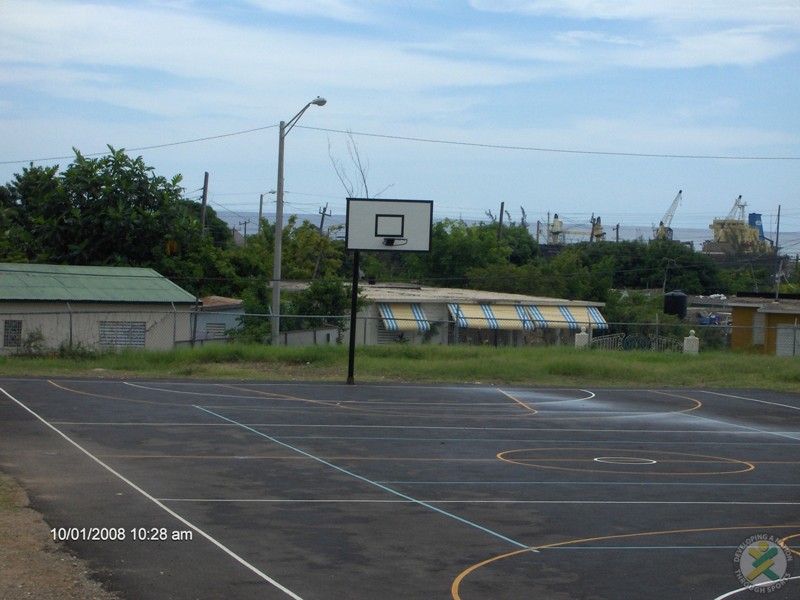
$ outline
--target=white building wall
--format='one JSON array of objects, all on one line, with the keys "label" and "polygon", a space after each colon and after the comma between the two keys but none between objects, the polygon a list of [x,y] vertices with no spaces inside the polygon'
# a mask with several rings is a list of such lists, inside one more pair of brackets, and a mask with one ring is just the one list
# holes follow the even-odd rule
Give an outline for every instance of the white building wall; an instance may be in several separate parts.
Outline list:
[{"label": "white building wall", "polygon": [[[55,350],[61,348],[111,349],[130,345],[137,346],[143,330],[143,346],[148,349],[171,349],[178,343],[191,340],[192,324],[191,308],[160,304],[41,303],[0,303],[0,325],[5,325],[5,321],[22,321],[21,337],[23,341],[41,333],[41,344],[45,349]],[[21,348],[2,345],[0,351],[5,354],[17,353]]]}]

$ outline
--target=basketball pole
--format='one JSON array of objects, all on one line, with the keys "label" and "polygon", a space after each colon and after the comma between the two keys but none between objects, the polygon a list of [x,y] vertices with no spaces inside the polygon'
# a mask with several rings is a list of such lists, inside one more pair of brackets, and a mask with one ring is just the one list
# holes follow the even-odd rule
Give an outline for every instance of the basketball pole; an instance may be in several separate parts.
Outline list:
[{"label": "basketball pole", "polygon": [[350,333],[350,339],[348,363],[348,369],[347,384],[354,385],[354,371],[355,355],[356,333],[356,321],[358,293],[358,286],[360,266],[360,251],[354,250],[351,304]]}]

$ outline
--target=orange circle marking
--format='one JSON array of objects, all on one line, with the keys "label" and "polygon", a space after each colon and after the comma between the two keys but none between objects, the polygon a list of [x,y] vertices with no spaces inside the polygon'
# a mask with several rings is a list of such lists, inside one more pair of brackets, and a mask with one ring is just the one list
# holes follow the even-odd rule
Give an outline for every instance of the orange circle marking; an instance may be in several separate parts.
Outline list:
[{"label": "orange circle marking", "polygon": [[[543,549],[569,546],[584,543],[608,540],[677,534],[686,534],[707,532],[746,530],[781,529],[799,529],[799,525],[779,525],[777,526],[740,526],[670,530],[611,535],[572,540],[537,546],[521,549],[489,558],[468,568],[458,575],[451,585],[451,595],[454,600],[463,600],[460,594],[461,583],[471,574],[487,565],[528,552],[538,551]],[[783,538],[782,542],[796,537],[800,537],[800,533]]]},{"label": "orange circle marking", "polygon": [[[716,456],[659,451],[599,448],[536,448],[504,451],[496,455],[498,459],[508,463],[529,467],[570,471],[623,474],[660,475],[725,475],[748,472],[755,469],[755,465],[746,461]],[[639,470],[641,466],[688,464],[704,465],[709,463],[731,466],[731,470],[696,470],[667,471]],[[604,457],[609,457],[609,452],[613,452],[618,460],[617,465],[622,464],[622,457],[629,459],[629,469],[623,470],[587,468],[566,465],[572,463],[589,463],[593,467],[603,462],[595,460],[600,452]],[[535,453],[527,459],[523,453]],[[549,457],[546,453],[559,453],[553,457]],[[574,457],[577,452],[583,455]]]}]

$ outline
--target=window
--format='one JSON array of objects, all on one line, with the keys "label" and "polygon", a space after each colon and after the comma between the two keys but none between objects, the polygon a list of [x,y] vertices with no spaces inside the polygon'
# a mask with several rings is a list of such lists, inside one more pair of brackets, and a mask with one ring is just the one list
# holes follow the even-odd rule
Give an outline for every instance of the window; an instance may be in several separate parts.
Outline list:
[{"label": "window", "polygon": [[101,321],[99,325],[100,327],[100,345],[105,347],[118,348],[145,348],[145,322],[105,321]]},{"label": "window", "polygon": [[14,347],[19,348],[22,344],[22,320],[4,320],[3,343],[3,347]]},{"label": "window", "polygon": [[206,323],[206,335],[207,339],[224,339],[226,336],[226,328],[224,323]]}]

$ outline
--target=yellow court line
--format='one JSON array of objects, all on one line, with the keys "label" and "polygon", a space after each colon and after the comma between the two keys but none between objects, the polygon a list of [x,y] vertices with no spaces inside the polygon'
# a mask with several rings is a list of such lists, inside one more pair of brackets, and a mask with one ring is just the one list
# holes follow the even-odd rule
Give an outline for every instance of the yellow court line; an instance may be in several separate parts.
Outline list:
[{"label": "yellow court line", "polygon": [[[444,410],[440,412],[417,413],[409,412],[400,412],[389,410],[382,410],[369,406],[358,405],[359,401],[330,402],[280,395],[281,398],[319,404],[335,408],[342,408],[370,415],[379,415],[392,417],[413,418],[455,418],[469,420],[492,418],[497,419],[518,418],[519,414],[493,414],[459,415],[450,410]],[[218,384],[233,389],[259,394],[271,394],[267,392],[223,384]],[[436,404],[426,405],[433,409],[438,408],[465,408],[464,405],[459,405],[452,403],[446,406]],[[502,393],[528,409],[533,414],[539,412],[525,405],[505,392]],[[242,410],[264,410],[264,407],[243,407]],[[481,407],[501,407],[506,405],[490,404],[480,404]],[[413,403],[417,406],[426,406],[422,403]],[[471,408],[476,405],[469,404],[466,408]],[[400,402],[393,402],[392,405],[400,405]],[[379,406],[380,402],[375,402],[375,407]]]},{"label": "yellow court line", "polygon": [[451,593],[453,600],[462,600],[460,593],[460,586],[465,578],[479,569],[492,563],[528,552],[538,551],[545,549],[605,540],[664,535],[706,532],[744,530],[785,529],[785,528],[800,529],[800,525],[775,525],[771,526],[742,526],[707,528],[685,529],[632,533],[593,537],[530,547],[496,556],[471,566],[458,575],[451,586]]},{"label": "yellow court line", "polygon": [[675,414],[693,412],[691,411],[697,410],[703,406],[703,403],[695,398],[673,393],[655,390],[652,390],[653,393],[668,396],[689,400],[696,403],[696,404],[693,408],[676,411],[669,411],[670,413]]},{"label": "yellow court line", "polygon": [[228,384],[217,384],[217,387],[233,389],[234,390],[247,392],[279,399],[283,399],[309,403],[338,408],[346,408],[350,409],[351,407],[344,406],[340,403],[330,402],[299,397],[252,389]]},{"label": "yellow court line", "polygon": [[[496,458],[502,461],[526,467],[533,467],[545,469],[584,472],[647,475],[657,475],[666,476],[689,475],[693,476],[704,475],[729,475],[749,472],[755,470],[755,465],[750,462],[718,456],[669,452],[657,450],[640,450],[604,448],[523,448],[514,450],[507,450],[497,454]],[[525,452],[558,452],[562,453],[575,451],[608,452],[618,452],[629,456],[634,452],[640,457],[647,456],[651,459],[656,456],[683,456],[710,460],[697,462],[703,463],[728,464],[735,466],[745,466],[746,468],[730,471],[690,472],[677,472],[643,471],[631,469],[624,470],[576,468],[561,466],[550,466],[539,463],[546,462],[563,461],[568,462],[589,461],[586,457],[573,459],[565,458],[532,457],[513,460],[506,455]],[[664,459],[663,463],[670,459]]]},{"label": "yellow court line", "polygon": [[[165,459],[222,460],[226,459],[237,460],[315,460],[304,456],[296,456],[292,455],[280,456],[250,455],[157,455],[132,454],[98,454],[98,457],[114,459]],[[425,457],[379,456],[348,456],[320,456],[319,458],[330,461],[338,460],[345,461],[394,461],[407,462],[476,463],[496,463],[496,459],[490,458],[447,458]]]},{"label": "yellow court line", "polygon": [[498,391],[504,395],[520,405],[527,410],[532,414],[536,414],[540,411],[529,406],[528,405],[509,393],[503,390],[498,388]]},{"label": "yellow court line", "polygon": [[[144,400],[127,398],[116,396],[100,394],[71,388],[57,383],[51,380],[47,380],[48,383],[57,388],[66,391],[77,394],[91,397],[121,401],[142,404],[147,404],[161,406],[169,406],[188,407],[191,405],[184,403],[164,402],[149,400]],[[121,381],[113,383],[125,383]]]},{"label": "yellow court line", "polygon": [[787,542],[788,540],[800,537],[800,533],[788,536],[779,540],[790,552],[796,555],[800,556],[800,551],[793,549]]}]

